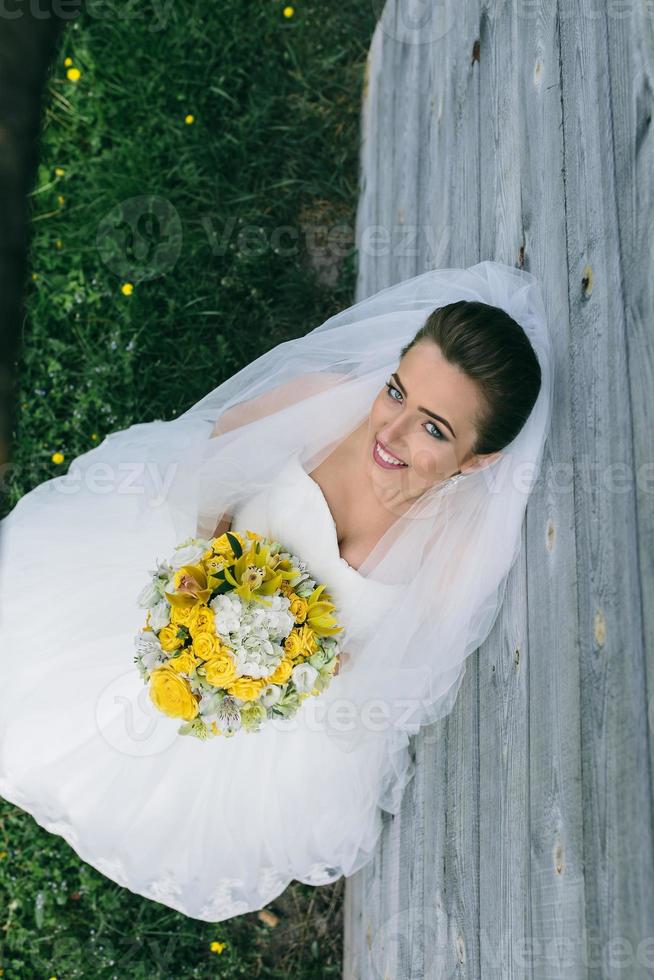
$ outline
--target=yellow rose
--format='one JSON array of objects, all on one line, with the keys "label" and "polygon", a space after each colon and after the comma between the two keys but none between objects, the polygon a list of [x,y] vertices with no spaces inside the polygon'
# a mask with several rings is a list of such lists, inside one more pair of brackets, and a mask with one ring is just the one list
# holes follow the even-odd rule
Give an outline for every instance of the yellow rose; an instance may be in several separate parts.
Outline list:
[{"label": "yellow rose", "polygon": [[317,650],[318,644],[316,640],[314,631],[305,623],[298,631],[303,650],[309,656]]},{"label": "yellow rose", "polygon": [[209,660],[221,654],[222,648],[218,637],[214,634],[207,632],[202,632],[193,634],[193,648],[196,655],[204,660]]},{"label": "yellow rose", "polygon": [[157,708],[169,717],[180,718],[189,721],[196,717],[198,713],[198,704],[187,682],[181,677],[168,665],[164,665],[155,669],[150,676],[149,694],[151,699]]},{"label": "yellow rose", "polygon": [[303,652],[303,642],[299,631],[294,628],[284,642],[284,648],[288,657],[294,659],[300,656]]},{"label": "yellow rose", "polygon": [[[213,551],[217,554],[229,559],[234,557],[231,545],[226,533],[224,533],[217,538],[213,539],[212,544]],[[229,532],[235,536],[243,548],[244,542],[242,535],[236,532]]]},{"label": "yellow rose", "polygon": [[226,655],[221,655],[209,661],[204,667],[204,675],[208,683],[212,684],[218,687],[225,687],[233,682],[236,678],[236,667],[232,658]]},{"label": "yellow rose", "polygon": [[169,666],[178,673],[192,673],[200,661],[194,655],[190,648],[183,651],[179,656],[175,657],[168,661]]},{"label": "yellow rose", "polygon": [[227,690],[236,697],[245,701],[255,700],[259,695],[260,691],[269,683],[269,678],[263,679],[256,679],[245,676],[241,676],[228,686]]},{"label": "yellow rose", "polygon": [[294,665],[292,661],[288,657],[284,657],[279,664],[274,672],[266,678],[266,683],[279,684],[284,684],[289,678]]},{"label": "yellow rose", "polygon": [[215,618],[212,610],[205,606],[196,606],[192,607],[195,612],[194,618],[190,625],[190,632],[193,637],[201,633],[206,632],[213,634],[215,633]]},{"label": "yellow rose", "polygon": [[177,636],[178,626],[173,623],[162,628],[159,632],[158,637],[163,650],[167,652],[172,652],[184,645],[184,640]]},{"label": "yellow rose", "polygon": [[290,598],[295,594],[293,588],[286,580],[282,580],[279,586],[280,591],[287,597]]},{"label": "yellow rose", "polygon": [[307,602],[301,597],[293,593],[289,598],[291,598],[291,603],[289,609],[296,622],[303,623],[307,617],[308,606]]},{"label": "yellow rose", "polygon": [[185,607],[176,606],[172,606],[170,616],[171,624],[178,625],[176,624],[192,627],[198,614],[199,608],[198,606]]}]

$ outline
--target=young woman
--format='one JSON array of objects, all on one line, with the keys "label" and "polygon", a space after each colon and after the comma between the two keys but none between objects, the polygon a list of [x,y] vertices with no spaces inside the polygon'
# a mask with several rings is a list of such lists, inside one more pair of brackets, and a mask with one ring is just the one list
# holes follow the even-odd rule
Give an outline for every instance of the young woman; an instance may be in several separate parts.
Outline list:
[{"label": "young woman", "polygon": [[[295,879],[319,885],[356,872],[372,856],[382,825],[382,811],[397,812],[413,767],[408,737],[452,709],[467,659],[488,635],[501,604],[508,574],[518,554],[526,502],[537,478],[551,413],[551,356],[542,301],[534,276],[489,260],[467,269],[434,270],[392,286],[341,312],[305,336],[270,350],[173,421],[142,423],[116,433],[72,463],[68,475],[48,481],[24,496],[2,524],[0,564],[0,794],[68,841],[82,858],[118,883],[194,917],[213,922],[263,907]],[[229,528],[272,536],[307,563],[313,577],[327,585],[343,630],[341,670],[319,697],[305,699],[297,716],[254,732],[203,741],[177,735],[177,724],[153,708],[134,665],[134,635],[143,627],[145,611],[135,601],[154,562],[169,557],[180,540],[203,541]]]}]

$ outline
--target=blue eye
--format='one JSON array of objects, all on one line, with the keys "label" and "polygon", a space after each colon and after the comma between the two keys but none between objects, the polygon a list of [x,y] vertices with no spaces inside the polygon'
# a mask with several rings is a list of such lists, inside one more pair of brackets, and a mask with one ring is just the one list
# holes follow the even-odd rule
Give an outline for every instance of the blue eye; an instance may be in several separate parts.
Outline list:
[{"label": "blue eye", "polygon": [[[430,421],[425,424],[425,428],[426,430],[431,436],[439,441],[447,441],[447,439],[434,423]],[[391,390],[397,392],[401,401],[402,396],[398,389],[394,385],[387,381],[386,386],[388,396],[393,400],[398,401],[398,400],[395,396],[391,394]],[[427,429],[426,428],[427,425],[432,425],[435,431],[433,432]]]}]

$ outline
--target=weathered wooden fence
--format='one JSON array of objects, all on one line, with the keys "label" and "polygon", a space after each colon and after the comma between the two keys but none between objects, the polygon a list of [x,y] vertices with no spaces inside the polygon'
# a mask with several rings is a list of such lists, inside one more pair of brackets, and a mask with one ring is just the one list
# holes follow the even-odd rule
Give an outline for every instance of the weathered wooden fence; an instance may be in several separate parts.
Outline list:
[{"label": "weathered wooden fence", "polygon": [[376,859],[346,882],[344,980],[418,980],[448,977],[557,980],[654,977],[653,743],[654,715],[654,284],[653,129],[654,6],[646,0],[483,3],[476,0],[412,3],[388,0],[379,17],[369,54],[362,117],[360,202],[356,234],[360,260],[358,298],[431,267],[470,265],[487,257],[522,266],[540,277],[556,348],[555,408],[551,438],[540,483],[528,505],[523,554],[512,572],[503,609],[487,642],[470,658],[454,712],[413,739],[418,769],[396,817],[387,814]]}]

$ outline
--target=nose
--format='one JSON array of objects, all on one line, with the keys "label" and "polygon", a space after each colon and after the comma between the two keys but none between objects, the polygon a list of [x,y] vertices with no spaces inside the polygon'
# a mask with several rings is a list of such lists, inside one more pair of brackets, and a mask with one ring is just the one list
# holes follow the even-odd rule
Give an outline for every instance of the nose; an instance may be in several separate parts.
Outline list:
[{"label": "nose", "polygon": [[379,433],[379,437],[391,451],[397,451],[398,456],[402,456],[401,449],[404,436],[406,432],[406,423],[401,417],[397,417],[387,421]]}]

